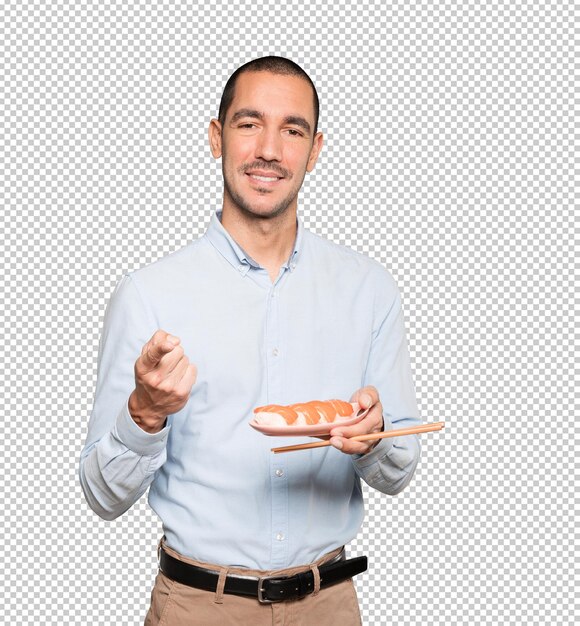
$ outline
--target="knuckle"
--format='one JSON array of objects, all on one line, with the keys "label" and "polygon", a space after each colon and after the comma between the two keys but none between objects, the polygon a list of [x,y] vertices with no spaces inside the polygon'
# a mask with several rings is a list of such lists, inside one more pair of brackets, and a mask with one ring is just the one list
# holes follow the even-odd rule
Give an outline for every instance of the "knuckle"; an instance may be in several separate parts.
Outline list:
[{"label": "knuckle", "polygon": [[173,385],[172,381],[166,378],[161,378],[157,386],[157,389],[162,392],[166,394],[171,394],[173,390]]},{"label": "knuckle", "polygon": [[175,392],[175,396],[177,400],[181,403],[186,401],[189,397],[189,393],[187,389],[180,389]]},{"label": "knuckle", "polygon": [[149,375],[148,380],[149,384],[154,388],[163,391],[164,389],[165,380],[163,374],[157,371],[154,371]]},{"label": "knuckle", "polygon": [[135,362],[134,367],[134,372],[136,377],[143,378],[147,373],[147,367],[143,357],[139,357]]}]

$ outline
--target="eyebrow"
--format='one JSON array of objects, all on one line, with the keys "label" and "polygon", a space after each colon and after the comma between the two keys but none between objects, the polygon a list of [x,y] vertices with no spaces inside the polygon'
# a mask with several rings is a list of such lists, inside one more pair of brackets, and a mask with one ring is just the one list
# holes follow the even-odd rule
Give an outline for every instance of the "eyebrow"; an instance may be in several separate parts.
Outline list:
[{"label": "eyebrow", "polygon": [[[234,123],[242,118],[252,118],[260,120],[264,120],[264,114],[258,110],[246,108],[244,108],[235,112],[231,119],[230,123]],[[311,133],[311,127],[308,121],[303,117],[295,115],[289,115],[284,118],[283,123],[288,124],[295,125],[300,127],[308,133]]]}]

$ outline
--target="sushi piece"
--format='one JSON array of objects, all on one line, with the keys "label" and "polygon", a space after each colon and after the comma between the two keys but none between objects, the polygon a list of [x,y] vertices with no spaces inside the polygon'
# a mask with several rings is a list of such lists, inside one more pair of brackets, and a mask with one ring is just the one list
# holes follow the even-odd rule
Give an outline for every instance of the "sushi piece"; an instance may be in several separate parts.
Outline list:
[{"label": "sushi piece", "polygon": [[344,421],[352,416],[353,406],[348,402],[334,399],[325,401],[314,400],[309,402],[292,404],[287,406],[274,404],[262,406],[254,409],[256,423],[272,426],[306,426]]}]

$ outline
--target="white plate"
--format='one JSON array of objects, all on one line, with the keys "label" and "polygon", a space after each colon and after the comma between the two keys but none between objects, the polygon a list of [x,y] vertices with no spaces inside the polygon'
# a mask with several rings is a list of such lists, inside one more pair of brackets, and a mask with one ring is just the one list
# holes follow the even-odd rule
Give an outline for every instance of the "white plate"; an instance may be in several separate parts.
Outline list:
[{"label": "white plate", "polygon": [[315,436],[328,435],[332,429],[344,426],[351,426],[362,420],[368,412],[368,409],[364,410],[359,414],[360,406],[356,403],[351,403],[353,407],[353,413],[351,417],[345,420],[328,423],[326,422],[317,424],[302,426],[286,425],[288,426],[269,425],[257,423],[255,419],[249,422],[249,425],[263,434],[271,436]]}]

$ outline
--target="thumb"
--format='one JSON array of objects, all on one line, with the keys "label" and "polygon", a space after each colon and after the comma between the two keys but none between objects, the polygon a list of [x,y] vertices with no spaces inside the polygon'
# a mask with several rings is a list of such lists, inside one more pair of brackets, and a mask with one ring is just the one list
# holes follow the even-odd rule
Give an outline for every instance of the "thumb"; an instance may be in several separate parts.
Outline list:
[{"label": "thumb", "polygon": [[350,401],[354,403],[358,403],[362,409],[366,409],[370,407],[374,404],[374,400],[372,396],[369,392],[367,388],[363,388],[356,391],[352,396]]}]

